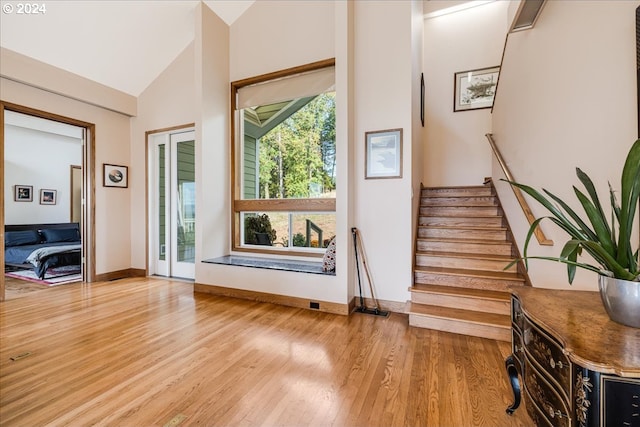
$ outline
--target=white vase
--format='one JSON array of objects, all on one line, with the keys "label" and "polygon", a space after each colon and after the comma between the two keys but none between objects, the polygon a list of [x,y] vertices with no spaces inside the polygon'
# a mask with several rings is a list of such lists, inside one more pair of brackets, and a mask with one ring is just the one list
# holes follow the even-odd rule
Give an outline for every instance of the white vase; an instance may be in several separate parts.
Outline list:
[{"label": "white vase", "polygon": [[605,309],[611,320],[624,325],[633,327],[640,328],[640,282],[635,282],[599,275],[599,285],[600,293]]}]

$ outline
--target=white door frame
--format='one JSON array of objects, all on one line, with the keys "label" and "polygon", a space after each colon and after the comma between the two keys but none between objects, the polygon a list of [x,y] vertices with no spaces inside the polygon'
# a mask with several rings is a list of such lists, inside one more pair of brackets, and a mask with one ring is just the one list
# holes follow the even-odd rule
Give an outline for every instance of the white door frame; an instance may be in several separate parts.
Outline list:
[{"label": "white door frame", "polygon": [[[178,204],[179,193],[177,185],[177,143],[195,140],[195,131],[192,125],[153,132],[147,132],[148,198],[148,255],[147,262],[149,275],[156,275],[194,279],[195,275],[195,264],[190,262],[177,262],[178,232],[178,227],[176,219],[179,213]],[[165,210],[165,229],[164,260],[160,259],[161,248],[158,234],[159,230],[158,215],[159,204],[158,181],[160,166],[158,162],[159,148],[160,144],[165,146],[164,166],[165,174],[165,181],[169,184],[164,186]]]}]

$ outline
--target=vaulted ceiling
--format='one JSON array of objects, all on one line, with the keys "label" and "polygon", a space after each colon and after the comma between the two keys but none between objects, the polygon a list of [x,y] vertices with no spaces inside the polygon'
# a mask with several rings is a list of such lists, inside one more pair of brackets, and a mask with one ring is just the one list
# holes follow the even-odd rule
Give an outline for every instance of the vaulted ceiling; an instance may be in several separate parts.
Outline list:
[{"label": "vaulted ceiling", "polygon": [[[0,14],[0,46],[84,77],[134,96],[139,96],[144,90],[194,39],[195,8],[201,0],[52,0],[36,2],[1,1],[4,10]],[[204,4],[230,25],[253,4],[256,0],[204,0]],[[465,2],[458,0],[424,0],[425,13]],[[18,13],[18,5],[26,3],[44,5],[46,9],[37,14]]]},{"label": "vaulted ceiling", "polygon": [[[55,0],[38,3],[46,7],[37,14],[18,13],[18,2],[2,1],[3,11],[0,15],[0,46],[85,77],[137,97],[194,39],[195,8],[200,2],[196,0],[138,0],[134,1],[74,0]],[[254,0],[209,0],[203,2],[229,25],[253,4]]]}]

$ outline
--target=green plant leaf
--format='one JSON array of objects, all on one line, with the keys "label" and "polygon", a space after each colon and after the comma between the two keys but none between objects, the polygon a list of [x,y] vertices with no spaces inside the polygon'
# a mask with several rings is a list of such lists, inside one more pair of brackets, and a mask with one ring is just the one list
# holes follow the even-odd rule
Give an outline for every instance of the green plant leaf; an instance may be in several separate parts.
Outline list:
[{"label": "green plant leaf", "polygon": [[[556,257],[538,256],[532,256],[527,259],[537,259],[542,260],[553,261],[581,268],[598,273],[599,274],[604,274],[603,270],[595,266],[589,264],[576,262],[566,259]],[[505,270],[509,268],[520,260],[524,260],[524,258],[520,258],[515,260],[514,260],[508,265],[503,269]],[[571,279],[570,282],[571,284],[573,279]]]},{"label": "green plant leaf", "polygon": [[616,231],[615,222],[617,220],[619,225],[620,217],[620,207],[617,202],[614,191],[610,183],[608,183],[609,187],[610,196],[610,200],[612,211],[611,215],[612,215],[611,225],[612,227],[612,239],[617,242],[616,234],[615,229]]},{"label": "green plant leaf", "polygon": [[[580,241],[574,240],[569,240],[564,246],[560,256],[561,259],[566,259],[575,263],[577,262],[577,257],[581,252],[581,248]],[[572,283],[574,279],[576,271],[576,265],[567,263],[567,271],[568,275],[569,283]]]},{"label": "green plant leaf", "polygon": [[565,225],[564,229],[573,237],[584,239],[589,238],[585,234],[568,219],[558,208],[539,192],[531,187],[520,183],[509,181],[505,181],[520,189],[529,195],[545,207],[553,216],[562,221]]},{"label": "green plant leaf", "polygon": [[612,257],[616,257],[616,249],[614,244],[611,239],[611,234],[610,229],[607,224],[606,219],[601,212],[581,191],[574,186],[573,188],[576,195],[583,207],[596,233],[598,239],[590,239],[594,241],[598,241],[601,245]]},{"label": "green plant leaf", "polygon": [[622,173],[621,184],[621,203],[619,220],[620,224],[617,260],[619,265],[631,268],[636,272],[638,264],[633,262],[631,243],[631,237],[638,196],[640,189],[640,139],[636,140],[628,154]]},{"label": "green plant leaf", "polygon": [[580,229],[592,240],[596,240],[597,236],[581,218],[581,217],[576,214],[574,210],[558,197],[546,190],[542,190],[547,194],[563,208],[571,217],[577,224]]},{"label": "green plant leaf", "polygon": [[591,253],[597,253],[604,261],[602,265],[605,269],[612,272],[616,278],[627,280],[634,280],[637,276],[626,270],[626,268],[618,263],[615,258],[611,257],[602,247],[601,245],[595,242],[587,241],[580,243]]},{"label": "green plant leaf", "polygon": [[576,168],[576,174],[579,180],[581,181],[588,193],[594,206],[598,211],[599,216],[601,217],[607,229],[607,234],[611,237],[611,230],[607,221],[606,220],[606,216],[601,205],[597,192],[590,177],[579,168]]}]

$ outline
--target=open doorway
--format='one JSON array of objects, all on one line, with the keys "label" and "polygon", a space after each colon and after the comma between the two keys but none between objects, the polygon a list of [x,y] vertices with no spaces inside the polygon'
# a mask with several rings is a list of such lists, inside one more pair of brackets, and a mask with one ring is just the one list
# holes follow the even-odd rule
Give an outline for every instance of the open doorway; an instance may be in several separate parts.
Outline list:
[{"label": "open doorway", "polygon": [[[22,292],[14,290],[14,286],[25,286],[28,292],[75,281],[92,281],[94,274],[94,262],[91,250],[94,233],[92,226],[94,185],[92,180],[93,172],[94,125],[92,124],[13,104],[0,103],[0,157],[3,168],[0,182],[3,189],[0,199],[0,223],[4,241],[0,258],[4,272],[1,278],[0,297],[3,301],[8,295],[17,296]],[[36,245],[33,252],[28,251],[30,245]],[[24,254],[25,260],[18,259]],[[7,290],[7,282],[12,286]]]}]

